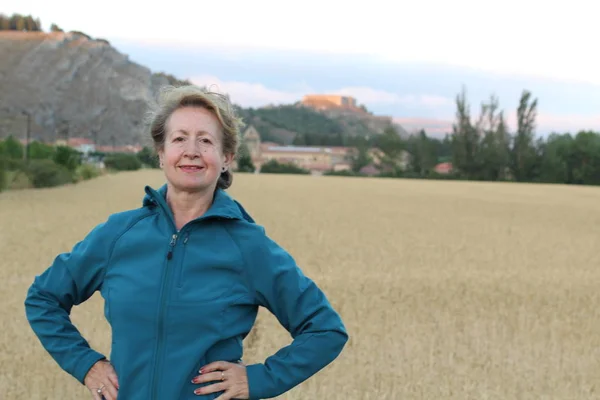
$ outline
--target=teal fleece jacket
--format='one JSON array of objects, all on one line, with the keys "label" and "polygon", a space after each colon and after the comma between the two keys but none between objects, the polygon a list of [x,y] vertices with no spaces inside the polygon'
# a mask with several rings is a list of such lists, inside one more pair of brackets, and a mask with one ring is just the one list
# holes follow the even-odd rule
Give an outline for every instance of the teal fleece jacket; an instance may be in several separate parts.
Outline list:
[{"label": "teal fleece jacket", "polygon": [[112,330],[111,361],[119,377],[119,400],[215,399],[220,393],[198,396],[192,392],[201,385],[190,382],[203,365],[219,360],[237,362],[243,357],[242,342],[253,326],[260,305],[271,311],[292,337],[291,343],[261,362],[247,366],[250,399],[272,398],[286,392],[307,379],[338,357],[349,337],[340,317],[318,286],[301,271],[290,254],[266,235],[264,228],[256,223],[239,203],[223,190],[217,189],[212,206],[203,216],[176,230],[172,213],[165,200],[166,185],[157,190],[146,186],[141,207],[112,215],[96,227],[69,252],[58,255],[47,269],[35,278],[27,293],[25,307],[27,319],[42,345],[62,369],[82,383],[92,364],[106,356],[91,348],[70,319],[70,311],[99,291],[105,300],[104,314]]}]

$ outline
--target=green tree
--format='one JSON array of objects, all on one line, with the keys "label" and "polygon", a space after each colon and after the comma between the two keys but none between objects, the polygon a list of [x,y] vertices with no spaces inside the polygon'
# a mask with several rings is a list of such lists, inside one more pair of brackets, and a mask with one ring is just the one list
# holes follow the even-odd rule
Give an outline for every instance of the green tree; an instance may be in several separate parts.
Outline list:
[{"label": "green tree", "polygon": [[16,139],[12,136],[10,136],[4,140],[3,145],[3,152],[6,157],[10,159],[22,159],[24,156],[24,146]]},{"label": "green tree", "polygon": [[254,172],[256,169],[254,165],[249,151],[246,145],[242,144],[239,151],[239,157],[237,163],[237,171],[242,172]]},{"label": "green tree", "polygon": [[466,90],[463,86],[462,92],[456,97],[456,121],[453,125],[452,142],[452,158],[453,168],[459,172],[459,174],[469,179],[476,179],[480,176],[482,164],[479,153],[480,147],[480,139],[476,127],[471,123],[470,106],[467,102],[466,95]]},{"label": "green tree", "polygon": [[543,149],[543,154],[541,162],[541,166],[540,181],[548,183],[562,183],[569,184],[574,182],[573,173],[575,166],[573,138],[570,134],[560,134],[554,133],[548,136]]},{"label": "green tree", "polygon": [[573,169],[573,183],[588,185],[600,185],[600,135],[590,131],[581,131],[577,133],[572,144],[572,149],[576,163]]},{"label": "green tree", "polygon": [[373,161],[372,157],[369,154],[369,143],[367,139],[363,138],[356,138],[354,145],[354,150],[349,159],[351,166],[351,170],[356,173],[366,166],[371,164]]},{"label": "green tree", "polygon": [[51,146],[38,141],[34,141],[29,144],[29,159],[53,159],[55,152],[55,147]]},{"label": "green tree", "polygon": [[406,145],[393,126],[390,126],[385,129],[383,133],[375,139],[375,144],[381,151],[383,155],[380,161],[380,169],[387,174],[394,175],[401,175],[403,171],[402,160],[403,162],[403,155],[406,150]]},{"label": "green tree", "polygon": [[511,164],[512,174],[515,180],[520,182],[533,181],[537,174],[537,168],[539,161],[538,154],[535,143],[534,130],[535,132],[535,121],[537,113],[537,99],[531,100],[531,93],[525,89],[521,95],[517,112],[517,129],[512,149],[511,158]]},{"label": "green tree", "polygon": [[507,173],[510,163],[510,139],[502,110],[498,112],[499,101],[497,97],[492,95],[488,103],[482,106],[482,116],[478,125],[479,136],[484,135],[480,145],[481,158],[482,162],[481,179],[494,181],[507,179]]},{"label": "green tree", "polygon": [[417,135],[411,136],[407,139],[407,149],[411,156],[409,167],[410,171],[421,177],[426,177],[433,171],[438,161],[438,142],[429,138],[424,130],[422,128]]},{"label": "green tree", "polygon": [[138,157],[134,154],[120,153],[113,153],[115,154],[110,154],[105,157],[104,162],[106,168],[112,169],[118,171],[128,171],[137,170],[141,168],[142,164]]},{"label": "green tree", "polygon": [[147,147],[143,147],[137,154],[137,156],[141,163],[151,168],[159,168],[159,160],[158,156],[151,148]]},{"label": "green tree", "polygon": [[54,153],[53,160],[55,163],[64,167],[68,170],[74,172],[81,163],[81,153],[70,147],[66,146],[57,146]]}]

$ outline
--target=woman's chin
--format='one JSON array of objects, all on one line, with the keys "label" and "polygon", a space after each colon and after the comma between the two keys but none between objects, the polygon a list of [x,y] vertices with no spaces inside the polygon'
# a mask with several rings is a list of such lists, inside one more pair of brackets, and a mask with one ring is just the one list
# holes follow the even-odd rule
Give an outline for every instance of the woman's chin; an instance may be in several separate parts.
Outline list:
[{"label": "woman's chin", "polygon": [[178,189],[183,191],[196,192],[204,190],[212,186],[212,182],[202,177],[186,176],[178,177],[178,179],[171,181],[171,184]]}]

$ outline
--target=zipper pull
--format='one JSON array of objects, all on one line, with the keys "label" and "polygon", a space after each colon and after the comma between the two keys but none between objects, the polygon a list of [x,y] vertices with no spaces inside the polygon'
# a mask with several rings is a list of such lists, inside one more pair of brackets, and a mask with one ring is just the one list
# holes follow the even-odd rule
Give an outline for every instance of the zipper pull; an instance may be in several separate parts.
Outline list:
[{"label": "zipper pull", "polygon": [[178,234],[173,234],[170,244],[169,253],[168,251],[167,258],[169,260],[173,259],[172,258],[173,249],[176,243],[177,235]]}]

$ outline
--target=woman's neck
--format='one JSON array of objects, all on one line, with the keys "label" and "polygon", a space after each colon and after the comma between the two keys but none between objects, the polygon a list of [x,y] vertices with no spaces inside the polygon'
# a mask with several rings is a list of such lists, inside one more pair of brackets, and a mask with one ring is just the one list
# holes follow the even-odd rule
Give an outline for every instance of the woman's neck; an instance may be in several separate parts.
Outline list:
[{"label": "woman's neck", "polygon": [[166,200],[168,205],[171,209],[173,214],[177,230],[179,230],[187,223],[202,216],[210,207],[213,201],[214,191],[191,192],[178,190],[169,185],[167,192]]}]

